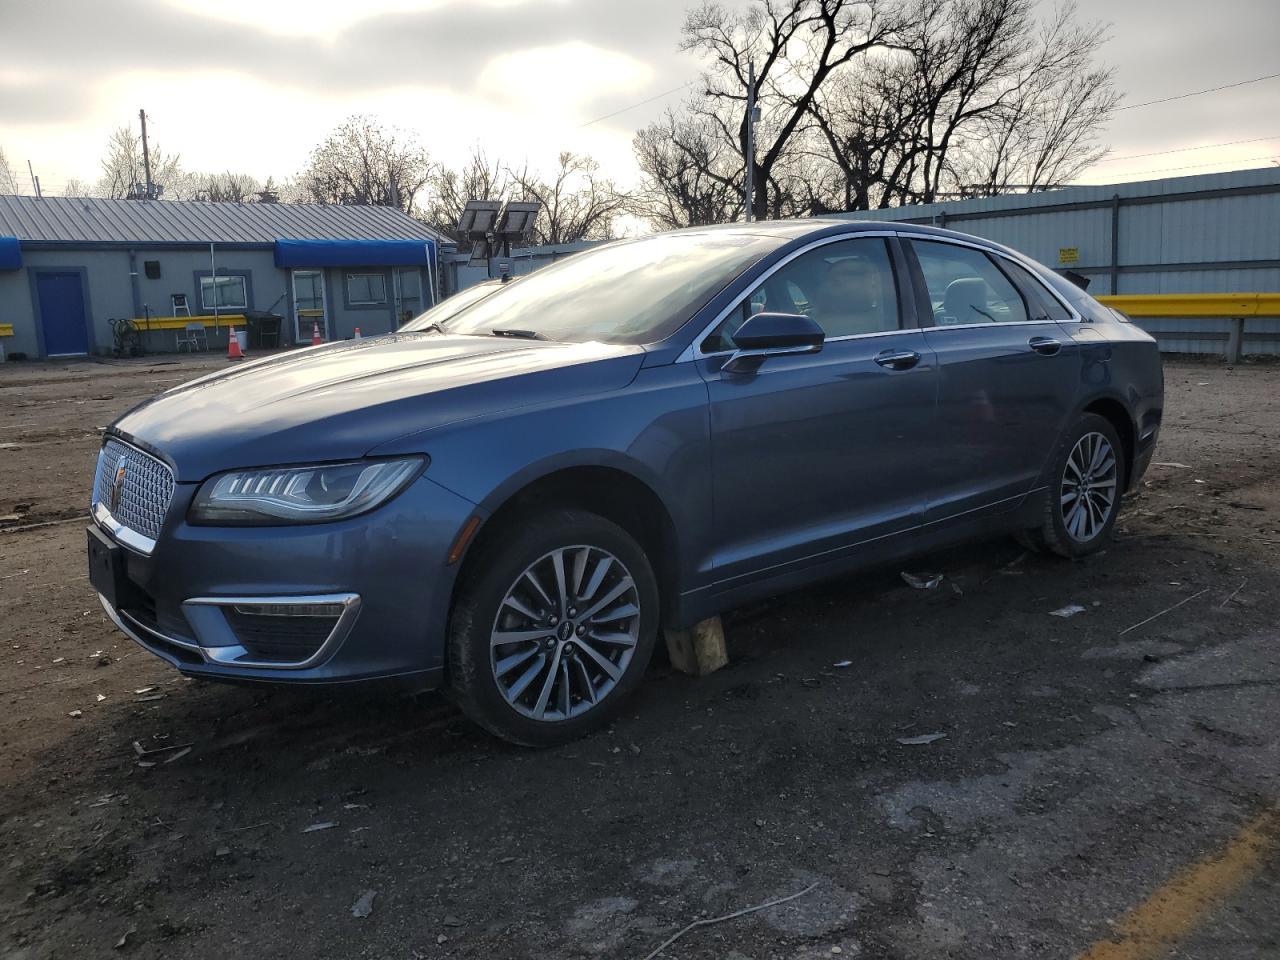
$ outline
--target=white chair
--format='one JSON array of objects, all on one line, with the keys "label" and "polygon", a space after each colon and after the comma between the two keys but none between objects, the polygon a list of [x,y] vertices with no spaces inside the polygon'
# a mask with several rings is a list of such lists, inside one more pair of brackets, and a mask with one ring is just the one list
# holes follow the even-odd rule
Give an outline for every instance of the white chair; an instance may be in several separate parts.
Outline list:
[{"label": "white chair", "polygon": [[181,353],[183,346],[189,346],[193,352],[197,350],[207,351],[208,347],[206,330],[202,322],[192,322],[187,324],[181,333],[176,334],[176,351]]}]

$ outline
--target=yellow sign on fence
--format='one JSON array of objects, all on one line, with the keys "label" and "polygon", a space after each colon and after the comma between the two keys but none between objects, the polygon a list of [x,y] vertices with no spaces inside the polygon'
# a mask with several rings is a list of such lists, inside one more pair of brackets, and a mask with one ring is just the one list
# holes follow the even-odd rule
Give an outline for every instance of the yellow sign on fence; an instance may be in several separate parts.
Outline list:
[{"label": "yellow sign on fence", "polygon": [[1079,251],[1077,247],[1061,247],[1058,252],[1058,263],[1061,265],[1074,265],[1079,263]]}]

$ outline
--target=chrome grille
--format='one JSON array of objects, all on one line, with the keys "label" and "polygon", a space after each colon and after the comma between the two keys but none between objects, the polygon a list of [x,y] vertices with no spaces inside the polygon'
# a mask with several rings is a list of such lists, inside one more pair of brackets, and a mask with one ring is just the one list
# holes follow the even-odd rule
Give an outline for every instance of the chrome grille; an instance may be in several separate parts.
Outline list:
[{"label": "chrome grille", "polygon": [[[150,540],[158,538],[174,492],[174,476],[166,464],[143,451],[114,439],[108,439],[99,456],[93,496],[94,507],[101,503],[118,523]],[[113,488],[118,469],[124,466],[124,475],[117,495]]]}]

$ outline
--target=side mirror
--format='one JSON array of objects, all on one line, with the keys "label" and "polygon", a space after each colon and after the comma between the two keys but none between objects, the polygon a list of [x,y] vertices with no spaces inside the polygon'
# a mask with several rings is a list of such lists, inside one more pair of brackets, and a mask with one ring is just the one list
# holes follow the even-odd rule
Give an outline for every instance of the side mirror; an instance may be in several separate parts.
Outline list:
[{"label": "side mirror", "polygon": [[750,316],[733,336],[736,350],[722,366],[721,370],[733,373],[755,371],[766,357],[796,354],[814,353],[821,350],[825,339],[825,332],[811,317],[800,314],[762,312]]}]

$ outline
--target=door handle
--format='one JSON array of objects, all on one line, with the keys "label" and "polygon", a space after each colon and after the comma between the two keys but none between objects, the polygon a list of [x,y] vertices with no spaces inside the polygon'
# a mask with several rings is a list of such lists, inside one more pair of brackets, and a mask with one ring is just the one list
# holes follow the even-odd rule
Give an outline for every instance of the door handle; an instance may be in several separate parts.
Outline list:
[{"label": "door handle", "polygon": [[1060,352],[1062,346],[1061,342],[1053,338],[1037,336],[1030,339],[1028,344],[1032,350],[1043,355],[1052,356]]},{"label": "door handle", "polygon": [[915,366],[920,361],[921,356],[918,352],[907,350],[896,351],[888,350],[876,355],[875,362],[881,366],[896,370],[906,370]]}]

